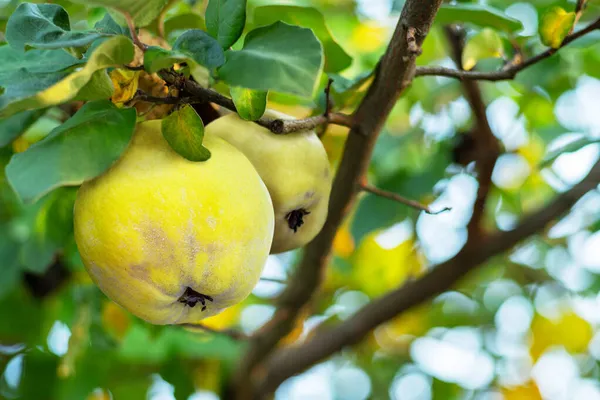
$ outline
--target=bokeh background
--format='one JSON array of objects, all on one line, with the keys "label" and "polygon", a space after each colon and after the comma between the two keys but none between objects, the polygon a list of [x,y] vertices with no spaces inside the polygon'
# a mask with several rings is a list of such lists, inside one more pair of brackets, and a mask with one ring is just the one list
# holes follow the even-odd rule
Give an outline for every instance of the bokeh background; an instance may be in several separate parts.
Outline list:
[{"label": "bokeh background", "polygon": [[[377,328],[364,340],[286,382],[276,391],[277,400],[449,399],[506,400],[529,399],[600,399],[600,297],[600,194],[596,189],[583,197],[567,215],[551,227],[483,265],[449,291]],[[21,205],[1,174],[0,179],[0,399],[90,399],[217,400],[246,343],[224,335],[145,324],[107,299],[93,284],[81,264],[72,235],[72,205],[77,188],[61,188],[31,206]],[[303,314],[281,346],[305,340],[316,327],[346,319],[366,303],[456,254],[467,240],[466,230],[478,185],[466,150],[473,117],[459,81],[441,77],[418,77],[398,101],[375,148],[368,179],[376,186],[431,205],[433,210],[451,207],[451,211],[432,216],[374,195],[364,194],[338,233],[324,284],[313,307]],[[509,230],[521,217],[581,180],[600,155],[600,32],[593,32],[517,76],[514,81],[480,83],[489,123],[505,149],[495,168],[485,222],[489,229]],[[351,66],[334,75],[334,100],[341,111],[352,112],[369,82],[348,93],[340,89],[344,83],[373,69],[386,48],[404,1],[374,0],[248,0],[248,19],[256,6],[290,4],[317,8],[325,17],[327,30],[352,59]],[[215,330],[236,329],[250,335],[274,314],[273,299],[283,290],[301,254],[301,250],[269,257],[263,279],[246,301],[206,321]],[[489,0],[462,3],[484,4],[522,23],[522,29],[512,33],[497,31],[502,40],[516,42],[527,56],[546,50],[537,32],[540,15],[551,5],[573,10],[575,1],[536,0],[532,1]],[[15,141],[0,144],[0,165],[48,134],[64,118],[59,110],[51,110]],[[180,26],[201,26],[205,1],[179,1],[168,14],[165,27],[172,43]],[[436,22],[426,41],[417,65],[454,66],[442,25]],[[322,94],[311,101],[271,94],[268,106],[301,118],[323,104]],[[80,28],[91,27],[106,10],[58,1]],[[334,168],[339,160],[348,128],[330,126],[322,137]],[[505,42],[505,55],[493,50],[477,61],[481,70],[497,68],[512,52]],[[0,32],[20,1],[0,0]],[[600,16],[600,1],[589,1],[581,26]],[[465,26],[470,37],[480,32],[487,22],[470,21]]]}]

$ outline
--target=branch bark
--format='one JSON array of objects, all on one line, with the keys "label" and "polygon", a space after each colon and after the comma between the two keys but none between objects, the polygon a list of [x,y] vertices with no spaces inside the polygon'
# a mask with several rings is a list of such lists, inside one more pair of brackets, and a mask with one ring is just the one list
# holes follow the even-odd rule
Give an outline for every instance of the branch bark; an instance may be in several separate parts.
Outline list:
[{"label": "branch bark", "polygon": [[[442,67],[419,67],[416,69],[415,76],[442,76],[459,79],[470,80],[480,80],[497,81],[514,79],[517,74],[527,68],[551,56],[556,53],[558,49],[551,48],[521,63],[508,65],[504,70],[490,72],[468,71]],[[566,37],[559,48],[560,49],[591,32],[600,29],[600,18],[586,27]]]},{"label": "branch bark", "polygon": [[278,300],[278,307],[273,318],[250,341],[250,346],[235,375],[234,383],[235,399],[260,398],[270,393],[276,386],[273,381],[261,381],[261,376],[268,376],[276,372],[269,367],[265,370],[260,366],[282,338],[291,330],[293,322],[298,314],[308,303],[320,284],[324,269],[327,264],[335,234],[355,201],[357,193],[357,183],[362,180],[369,163],[374,144],[392,108],[402,92],[414,76],[415,63],[420,47],[428,32],[442,0],[407,0],[390,43],[380,62],[373,81],[366,94],[353,116],[353,123],[346,142],[342,158],[333,184],[327,220],[322,230],[306,248],[294,277]]},{"label": "branch bark", "polygon": [[371,302],[350,318],[334,327],[319,332],[309,340],[300,345],[282,350],[273,355],[266,365],[267,374],[263,381],[261,392],[266,393],[270,392],[286,379],[301,372],[312,365],[345,348],[357,343],[374,328],[401,313],[451,288],[454,283],[485,261],[512,248],[521,241],[542,230],[552,221],[563,215],[586,193],[597,188],[600,181],[600,160],[594,166],[586,177],[568,191],[559,195],[547,206],[527,216],[512,231],[502,231],[489,236],[481,241],[477,246],[466,246],[453,258],[439,265],[426,275]]},{"label": "branch bark", "polygon": [[[180,104],[195,102],[211,102],[234,112],[238,111],[232,99],[228,98],[213,90],[205,88],[197,83],[171,71],[162,70],[160,73],[161,78],[168,84],[176,87],[190,95],[180,100]],[[350,127],[352,124],[352,117],[342,113],[328,113],[328,114],[296,120],[286,120],[263,117],[256,121],[259,125],[263,126],[275,133],[280,134],[287,134],[304,130],[311,130],[322,124],[329,123]],[[167,98],[153,98],[157,102],[169,102],[173,99]]]}]

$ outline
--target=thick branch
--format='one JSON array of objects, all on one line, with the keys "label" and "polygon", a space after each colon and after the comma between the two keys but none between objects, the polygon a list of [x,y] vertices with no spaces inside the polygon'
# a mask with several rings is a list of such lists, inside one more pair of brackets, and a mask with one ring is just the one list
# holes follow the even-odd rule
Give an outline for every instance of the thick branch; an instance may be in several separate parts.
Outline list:
[{"label": "thick branch", "polygon": [[499,232],[484,239],[476,246],[465,247],[453,258],[439,265],[426,275],[375,300],[364,307],[352,317],[332,328],[319,332],[311,339],[300,345],[282,350],[273,355],[266,367],[267,375],[264,381],[262,392],[270,392],[287,378],[301,372],[307,368],[348,346],[358,343],[364,336],[379,325],[393,318],[399,314],[451,288],[453,284],[483,262],[512,248],[521,241],[542,230],[550,223],[564,214],[584,195],[589,191],[595,189],[600,181],[600,162],[597,162],[586,178],[567,192],[560,194],[547,206],[523,219],[517,227],[510,231]]},{"label": "thick branch", "polygon": [[[390,43],[379,64],[373,81],[366,94],[354,115],[354,122],[347,139],[341,161],[333,184],[327,220],[321,231],[313,241],[306,246],[303,257],[291,282],[278,300],[279,306],[274,316],[261,332],[252,338],[248,352],[242,361],[236,374],[235,387],[237,398],[251,398],[264,395],[275,388],[272,382],[260,384],[260,377],[264,373],[260,365],[278,343],[292,328],[293,322],[300,311],[305,307],[320,284],[324,269],[328,262],[333,241],[337,231],[355,201],[357,193],[356,187],[367,169],[375,142],[393,106],[404,89],[413,77],[416,57],[419,49],[429,30],[437,11],[441,4],[441,0],[407,0]],[[258,395],[253,389],[252,382],[257,382],[262,389]],[[269,368],[264,372],[268,375],[274,372]]]},{"label": "thick branch", "polygon": [[436,211],[432,211],[429,207],[418,202],[404,197],[397,194],[380,189],[371,185],[365,184],[359,185],[362,190],[400,203],[424,212],[434,215],[451,210],[451,207],[444,207],[443,209]]},{"label": "thick branch", "polygon": [[[326,123],[331,123],[344,126],[351,126],[352,122],[352,117],[341,113],[330,113],[329,116],[323,115],[297,120],[286,120],[263,117],[256,122],[260,125],[265,127],[278,134],[286,134],[303,130],[309,130]],[[161,71],[160,75],[168,84],[177,87],[190,95],[194,102],[211,102],[237,113],[233,100],[213,90],[205,88],[195,82],[173,72],[169,71]]]},{"label": "thick branch", "polygon": [[[492,183],[492,175],[494,167],[500,153],[500,146],[490,127],[486,112],[486,107],[479,84],[473,80],[463,80],[462,86],[474,116],[475,124],[472,134],[475,146],[475,157],[478,179],[478,189],[471,219],[468,225],[469,242],[477,239],[482,233],[482,221],[488,196]],[[446,27],[446,34],[451,46],[452,56],[459,70],[463,70],[462,59],[465,37],[464,31],[458,27]]]},{"label": "thick branch", "polygon": [[[489,72],[467,71],[456,69],[441,67],[419,67],[416,69],[415,76],[442,76],[460,79],[497,81],[514,79],[517,74],[523,70],[555,54],[558,49],[551,48],[521,63],[508,65],[504,70]],[[586,27],[566,37],[559,49],[566,46],[574,41],[595,30],[600,29],[600,18]]]}]

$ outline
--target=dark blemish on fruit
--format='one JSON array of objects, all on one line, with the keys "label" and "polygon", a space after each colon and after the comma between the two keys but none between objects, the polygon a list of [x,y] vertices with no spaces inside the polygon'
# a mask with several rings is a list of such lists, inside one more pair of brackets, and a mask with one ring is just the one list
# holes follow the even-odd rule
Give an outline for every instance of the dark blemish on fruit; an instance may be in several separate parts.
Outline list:
[{"label": "dark blemish on fruit", "polygon": [[178,300],[178,302],[182,303],[192,308],[196,306],[196,304],[201,303],[202,305],[202,311],[206,310],[206,300],[213,302],[213,297],[209,296],[199,293],[187,286],[186,289],[182,296]]},{"label": "dark blemish on fruit", "polygon": [[299,210],[294,210],[287,214],[285,218],[288,222],[288,227],[296,233],[299,227],[301,227],[304,223],[304,216],[311,213],[303,209],[297,209]]}]

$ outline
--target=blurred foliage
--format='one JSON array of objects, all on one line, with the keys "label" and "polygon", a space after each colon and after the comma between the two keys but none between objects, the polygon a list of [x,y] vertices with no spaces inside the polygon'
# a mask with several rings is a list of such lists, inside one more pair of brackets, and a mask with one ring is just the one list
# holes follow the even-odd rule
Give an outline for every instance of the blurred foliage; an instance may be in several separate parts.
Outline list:
[{"label": "blurred foliage", "polygon": [[[37,87],[29,87],[23,111],[0,119],[0,290],[0,399],[123,399],[170,398],[185,399],[201,390],[221,394],[247,343],[222,335],[170,326],[152,326],[132,316],[101,294],[84,270],[72,235],[72,209],[81,165],[62,165],[58,159],[29,157],[24,169],[37,165],[40,175],[57,173],[64,186],[54,187],[35,202],[23,202],[5,167],[53,132],[109,81],[111,100],[119,110],[145,84],[155,96],[169,92],[157,76],[119,69],[89,64],[85,78],[52,101],[39,97]],[[367,395],[356,388],[353,398],[400,398],[397,393],[422,390],[422,399],[492,399],[485,395],[500,394],[506,399],[586,398],[575,386],[600,378],[598,325],[600,198],[596,190],[580,201],[571,213],[544,232],[469,274],[453,289],[375,329],[363,342],[329,359],[336,371],[351,364],[367,374]],[[362,194],[335,238],[332,258],[316,301],[303,313],[280,347],[306,340],[316,328],[345,320],[365,303],[427,272],[433,265],[454,255],[464,241],[475,185],[469,140],[474,121],[459,81],[441,77],[418,77],[395,105],[375,148],[367,179],[376,186],[422,202],[435,209],[450,206],[453,210],[433,217],[373,194]],[[600,86],[600,32],[595,31],[506,82],[480,82],[488,118],[505,151],[495,169],[485,222],[489,229],[509,230],[523,214],[538,208],[581,178],[598,156],[600,124],[597,96]],[[306,81],[275,82],[280,90],[256,91],[261,101],[244,106],[256,114],[266,94],[267,106],[301,118],[324,111],[326,78],[333,78],[332,96],[336,109],[351,113],[366,93],[375,66],[385,49],[404,1],[302,0],[285,1],[248,0],[243,40],[251,30],[279,21],[311,29],[324,49],[323,69],[316,76],[314,93],[302,97],[311,87]],[[538,0],[530,2],[461,0],[446,3],[425,42],[417,65],[453,66],[443,24],[463,23],[468,37],[463,60],[466,69],[495,70],[514,57],[516,48],[525,59],[559,44],[572,27],[574,0]],[[171,49],[186,29],[206,29],[206,1],[174,0],[161,18],[140,6],[144,42]],[[265,282],[272,291],[257,291],[244,302],[204,321],[213,330],[235,329],[250,333],[271,317],[274,294],[286,283]],[[72,30],[90,31],[98,24],[108,30],[105,2],[51,1],[67,10]],[[100,45],[118,59],[124,49],[101,40],[82,53],[73,47],[58,60],[48,55],[30,60],[27,68],[67,60],[67,70],[52,71],[54,81],[76,71]],[[183,46],[185,54],[165,55],[188,61],[189,74],[229,96],[230,84],[213,81],[194,52]],[[330,125],[322,137],[333,167],[339,164],[348,129]],[[0,51],[8,55],[7,22],[22,0],[0,0]],[[272,257],[281,268],[284,282],[291,275],[301,251]],[[6,64],[0,67],[0,94],[24,78]],[[576,30],[600,17],[600,1],[589,0]],[[108,146],[88,148],[105,161],[121,150]],[[139,104],[138,116],[164,112],[165,108]],[[273,76],[284,73],[276,69],[249,72],[247,82],[263,74]],[[340,387],[362,381],[333,374]],[[488,361],[495,367],[485,377],[476,380]],[[286,383],[278,398],[294,388]],[[577,372],[563,373],[570,364]],[[232,46],[240,51],[243,39]],[[31,186],[45,184],[35,179]]]}]

